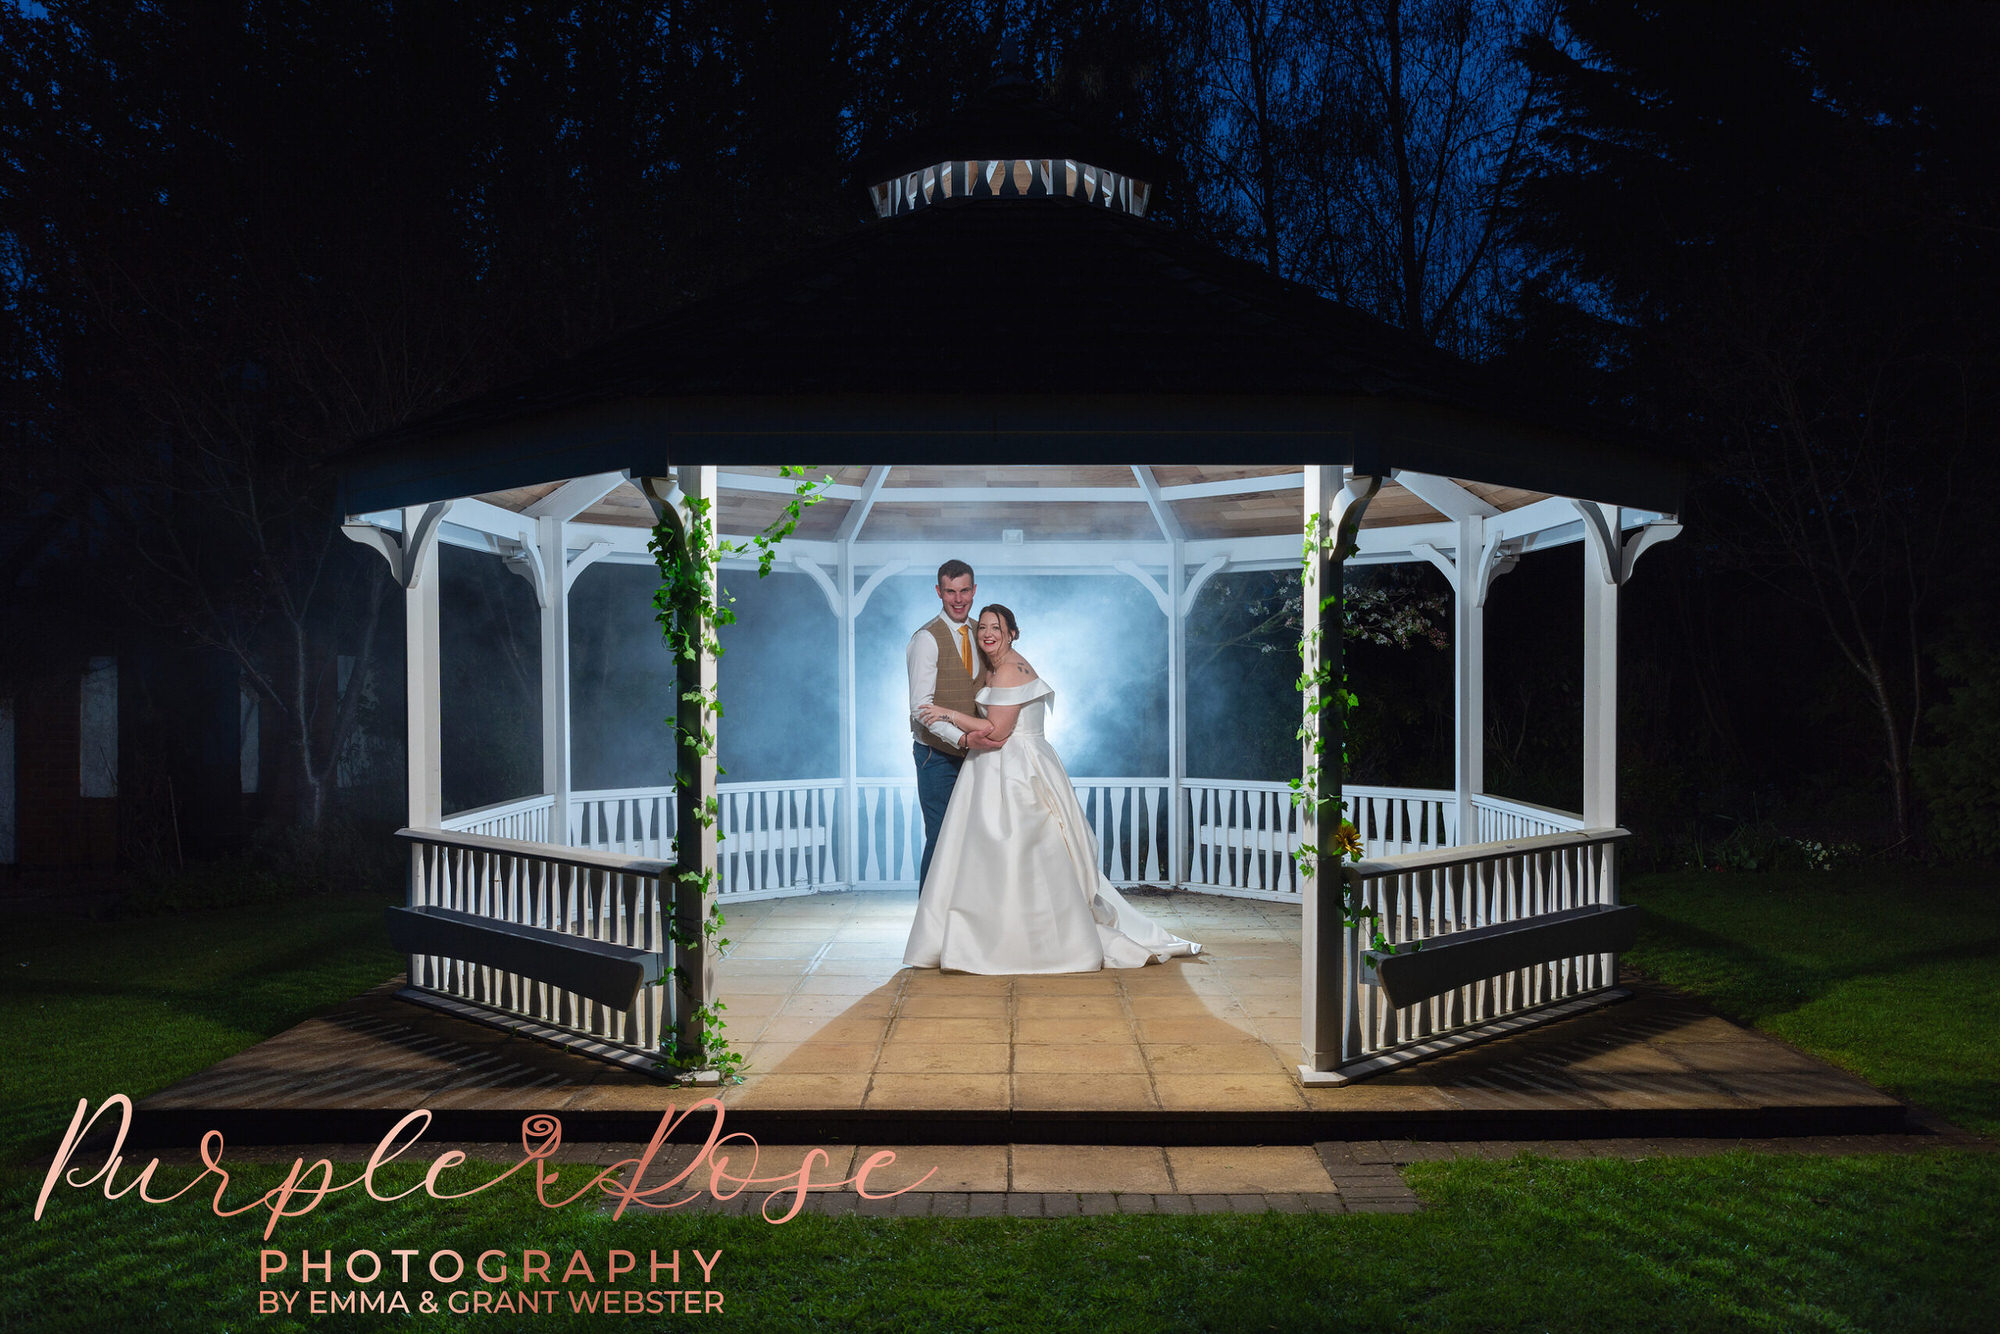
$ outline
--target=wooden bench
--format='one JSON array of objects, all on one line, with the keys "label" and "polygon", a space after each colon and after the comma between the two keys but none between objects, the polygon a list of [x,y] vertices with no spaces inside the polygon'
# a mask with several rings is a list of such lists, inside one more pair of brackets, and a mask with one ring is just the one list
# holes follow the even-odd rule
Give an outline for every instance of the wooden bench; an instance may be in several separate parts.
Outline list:
[{"label": "wooden bench", "polygon": [[1532,966],[1566,958],[1628,950],[1635,939],[1639,909],[1632,905],[1591,905],[1450,933],[1410,943],[1395,953],[1364,951],[1364,964],[1374,975],[1363,979],[1378,984],[1391,1007],[1401,1008],[1464,986]]},{"label": "wooden bench", "polygon": [[642,988],[666,976],[666,954],[435,906],[393,906],[387,912],[390,943],[401,953],[440,956],[495,968],[534,979],[618,1009],[630,1008]]}]

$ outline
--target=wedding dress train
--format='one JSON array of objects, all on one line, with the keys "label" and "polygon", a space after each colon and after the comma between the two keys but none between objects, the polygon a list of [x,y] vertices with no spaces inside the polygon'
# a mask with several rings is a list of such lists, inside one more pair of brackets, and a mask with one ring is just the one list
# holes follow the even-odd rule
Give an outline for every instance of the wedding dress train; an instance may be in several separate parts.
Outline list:
[{"label": "wedding dress train", "polygon": [[983,688],[976,697],[980,706],[1020,705],[1016,727],[999,750],[973,752],[961,768],[938,838],[905,953],[904,964],[984,974],[1033,974],[1097,971],[1100,967],[1129,968],[1198,952],[1201,946],[1174,936],[1128,903],[1099,871],[1099,846],[1060,759],[1044,735],[1044,719],[1054,691],[1039,678],[1021,686]]}]

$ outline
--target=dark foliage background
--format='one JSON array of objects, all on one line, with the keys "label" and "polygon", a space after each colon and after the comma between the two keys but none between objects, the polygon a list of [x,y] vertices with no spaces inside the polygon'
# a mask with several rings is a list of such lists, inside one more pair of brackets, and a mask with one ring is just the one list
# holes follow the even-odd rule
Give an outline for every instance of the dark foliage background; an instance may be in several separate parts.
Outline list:
[{"label": "dark foliage background", "polygon": [[[1920,853],[1989,857],[2000,841],[1990,701],[2000,642],[1984,609],[1995,568],[1980,509],[1995,480],[1999,25],[1992,5],[1592,0],[1170,0],[1142,7],[1082,0],[895,0],[847,6],[770,6],[731,0],[145,6],[0,2],[0,419],[10,465],[0,473],[0,695],[65,653],[202,654],[262,700],[268,769],[256,818],[307,829],[395,799],[401,690],[397,600],[377,558],[339,536],[323,459],[355,439],[523,374],[861,220],[840,184],[853,153],[886,133],[934,119],[987,82],[1003,38],[1019,40],[1032,78],[1083,122],[1118,127],[1168,156],[1157,223],[1188,230],[1424,338],[1632,422],[1690,461],[1686,535],[1648,555],[1623,598],[1623,812],[1659,859],[1692,857],[1744,829]],[[1579,760],[1579,561],[1559,551],[1529,558],[1492,595],[1487,773],[1494,791],[1574,807]],[[534,624],[525,584],[447,554],[448,804],[499,799],[536,775]],[[1286,590],[1233,577],[1216,581],[1194,637],[1193,771],[1282,769],[1293,753],[1289,654],[1253,641]],[[1356,645],[1357,778],[1414,785],[1448,782],[1449,655],[1419,639]],[[645,708],[643,687],[582,640],[576,658],[615,705],[579,733],[578,782],[648,781],[608,758]],[[595,570],[578,584],[578,632],[644,638],[643,572]],[[778,584],[756,598],[805,625],[812,599]],[[751,665],[725,670],[725,699],[756,679]],[[162,740],[148,764],[170,776],[176,747]],[[1393,594],[1405,609],[1438,592],[1416,584]]]}]

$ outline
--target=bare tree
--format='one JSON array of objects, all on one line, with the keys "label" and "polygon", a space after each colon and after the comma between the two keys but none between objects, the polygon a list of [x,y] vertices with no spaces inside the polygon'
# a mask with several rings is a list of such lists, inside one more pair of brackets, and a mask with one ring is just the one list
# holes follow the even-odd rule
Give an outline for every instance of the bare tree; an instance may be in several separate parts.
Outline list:
[{"label": "bare tree", "polygon": [[[1956,476],[1969,448],[1973,398],[1966,369],[1913,354],[1896,330],[1878,328],[1831,356],[1813,333],[1834,326],[1825,312],[1791,312],[1781,319],[1715,320],[1706,325],[1714,337],[1690,369],[1698,391],[1712,407],[1711,420],[1729,442],[1709,489],[1724,510],[1737,509],[1739,521],[1717,525],[1719,545],[1733,568],[1808,608],[1860,688],[1876,727],[1897,843],[1912,837],[1911,758],[1923,712],[1932,593],[1947,562]],[[1801,285],[1783,298],[1791,306],[1809,289]]]},{"label": "bare tree", "polygon": [[1195,133],[1186,147],[1193,182],[1204,195],[1203,206],[1216,230],[1257,256],[1274,275],[1289,271],[1289,226],[1295,210],[1296,165],[1292,146],[1299,126],[1311,113],[1303,101],[1314,81],[1310,63],[1316,54],[1307,41],[1301,0],[1205,0],[1188,8],[1186,61],[1181,76],[1197,81]]},{"label": "bare tree", "polygon": [[1289,266],[1293,275],[1439,346],[1479,358],[1493,349],[1495,315],[1507,307],[1514,272],[1499,209],[1519,170],[1540,114],[1538,80],[1514,56],[1525,36],[1552,31],[1552,6],[1544,0],[1312,0],[1302,28],[1315,48],[1309,118],[1299,126],[1292,156],[1298,179]]}]

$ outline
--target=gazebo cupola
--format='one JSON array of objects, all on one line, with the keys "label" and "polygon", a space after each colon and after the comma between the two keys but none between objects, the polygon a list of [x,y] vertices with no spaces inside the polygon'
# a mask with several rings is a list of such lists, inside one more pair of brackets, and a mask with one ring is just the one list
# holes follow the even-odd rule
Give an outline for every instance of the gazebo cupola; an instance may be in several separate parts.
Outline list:
[{"label": "gazebo cupola", "polygon": [[886,219],[946,201],[1060,197],[1143,218],[1166,165],[1156,154],[1126,139],[1082,126],[1037,95],[1014,57],[1003,55],[1003,73],[987,90],[944,121],[860,154],[852,173],[877,218]]}]

